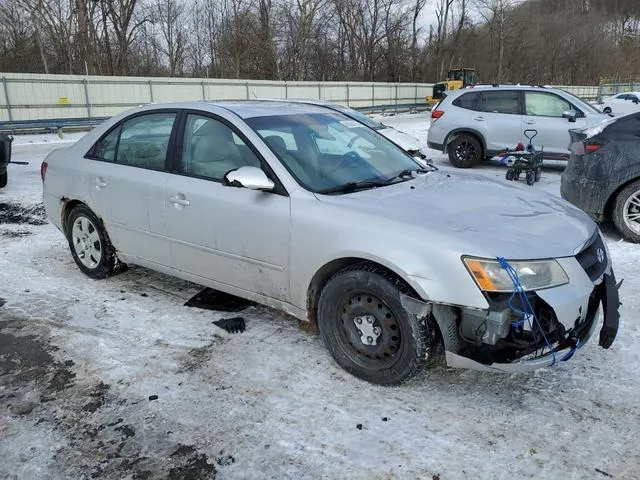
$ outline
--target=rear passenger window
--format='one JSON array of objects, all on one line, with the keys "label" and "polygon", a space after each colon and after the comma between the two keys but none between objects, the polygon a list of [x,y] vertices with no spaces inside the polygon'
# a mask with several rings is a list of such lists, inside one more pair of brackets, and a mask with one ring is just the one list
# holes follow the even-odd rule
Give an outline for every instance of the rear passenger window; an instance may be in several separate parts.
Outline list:
[{"label": "rear passenger window", "polygon": [[519,91],[484,91],[481,95],[478,110],[485,112],[509,114],[520,114],[519,99]]},{"label": "rear passenger window", "polygon": [[462,95],[456,99],[452,102],[455,106],[466,109],[473,110],[477,110],[479,94],[475,92],[471,92]]},{"label": "rear passenger window", "polygon": [[146,115],[138,116],[123,123],[118,146],[116,159],[117,163],[156,170],[161,170],[165,169],[165,163],[169,141],[176,115],[175,113],[155,113]]},{"label": "rear passenger window", "polygon": [[91,153],[93,158],[96,158],[105,161],[112,162],[115,160],[118,137],[120,132],[120,126],[114,129],[104,137],[96,144]]}]

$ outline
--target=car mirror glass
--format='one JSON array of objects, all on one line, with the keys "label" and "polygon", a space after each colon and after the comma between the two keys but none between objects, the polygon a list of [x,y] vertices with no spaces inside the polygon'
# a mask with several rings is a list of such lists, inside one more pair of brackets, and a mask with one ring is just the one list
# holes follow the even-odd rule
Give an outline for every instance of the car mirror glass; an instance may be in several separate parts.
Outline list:
[{"label": "car mirror glass", "polygon": [[257,190],[269,191],[275,188],[274,182],[268,178],[264,171],[256,167],[244,166],[229,172],[225,175],[223,184],[226,186],[230,186]]},{"label": "car mirror glass", "polygon": [[577,114],[578,112],[574,110],[563,111],[562,117],[567,119],[570,122],[575,122],[576,120]]}]

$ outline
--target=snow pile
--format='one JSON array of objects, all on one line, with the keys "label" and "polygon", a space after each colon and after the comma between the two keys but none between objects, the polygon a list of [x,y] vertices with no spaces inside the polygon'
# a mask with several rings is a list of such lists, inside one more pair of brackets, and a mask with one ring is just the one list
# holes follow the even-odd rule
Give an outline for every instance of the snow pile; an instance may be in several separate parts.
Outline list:
[{"label": "snow pile", "polygon": [[[623,278],[620,336],[609,351],[599,348],[596,337],[567,363],[528,374],[507,376],[435,367],[409,384],[393,388],[378,387],[355,379],[336,365],[316,335],[299,329],[295,322],[279,312],[255,306],[233,315],[182,306],[200,287],[136,267],[103,281],[89,280],[73,264],[65,239],[52,225],[24,224],[17,226],[26,233],[20,237],[10,236],[8,225],[0,224],[0,296],[6,303],[0,310],[0,334],[42,338],[55,362],[70,371],[68,385],[59,390],[0,374],[0,433],[3,441],[0,477],[7,478],[293,478],[379,478],[504,479],[564,479],[637,478],[640,461],[636,440],[640,427],[637,387],[640,383],[640,328],[635,319],[640,308],[640,247],[619,240],[613,232],[606,235],[618,278]],[[0,191],[0,203],[14,202],[33,207],[41,201],[40,162],[57,145],[20,139],[15,149],[16,157],[31,164],[11,168],[8,187]],[[385,122],[418,138],[426,148],[428,114],[388,116]],[[246,332],[231,335],[211,323],[238,314],[246,319]],[[539,187],[559,195],[560,166],[546,167]],[[481,166],[488,183],[504,181],[505,168],[492,161]],[[19,401],[34,402],[33,412],[21,416],[5,405]],[[450,168],[442,153],[430,151],[439,168]]]}]

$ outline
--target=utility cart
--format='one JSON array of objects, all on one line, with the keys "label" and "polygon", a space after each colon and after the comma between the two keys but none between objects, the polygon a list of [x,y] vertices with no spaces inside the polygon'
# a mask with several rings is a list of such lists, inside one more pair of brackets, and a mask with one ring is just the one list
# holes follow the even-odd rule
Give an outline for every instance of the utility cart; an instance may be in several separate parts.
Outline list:
[{"label": "utility cart", "polygon": [[506,173],[506,179],[512,181],[518,181],[522,173],[525,175],[526,183],[530,186],[539,181],[541,177],[543,158],[543,152],[541,148],[538,152],[533,145],[532,141],[538,133],[535,129],[524,130],[524,134],[528,140],[528,144],[525,148],[520,144],[514,151],[507,150],[503,157],[503,161],[508,165],[508,169]]}]

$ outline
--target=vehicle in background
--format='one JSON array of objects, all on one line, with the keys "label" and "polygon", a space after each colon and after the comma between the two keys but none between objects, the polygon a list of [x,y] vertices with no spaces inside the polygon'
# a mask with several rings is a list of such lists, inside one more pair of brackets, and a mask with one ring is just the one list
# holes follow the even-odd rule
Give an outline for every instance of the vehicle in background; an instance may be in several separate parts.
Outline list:
[{"label": "vehicle in background", "polygon": [[431,124],[428,134],[428,147],[448,153],[451,164],[460,168],[474,167],[484,159],[489,159],[524,142],[524,131],[530,129],[537,130],[536,149],[543,149],[544,159],[563,160],[569,159],[570,129],[584,127],[602,122],[610,117],[577,97],[563,90],[545,87],[510,85],[495,85],[461,89],[447,94],[431,111]]},{"label": "vehicle in background", "polygon": [[640,92],[625,92],[606,98],[599,106],[603,113],[612,113],[616,115],[623,115],[635,112],[640,111]]},{"label": "vehicle in background", "polygon": [[632,242],[640,242],[640,112],[625,116],[616,117],[596,128],[571,130],[571,156],[567,166],[562,175],[561,188],[562,197],[577,206],[598,221],[612,221],[623,237]]},{"label": "vehicle in background", "polygon": [[414,157],[420,160],[423,165],[427,157],[419,140],[414,137],[378,121],[359,111],[338,104],[320,100],[286,100],[287,102],[296,103],[302,103],[312,105],[322,106],[341,113],[359,122],[383,135]]},{"label": "vehicle in background", "polygon": [[0,189],[6,186],[8,182],[8,173],[7,168],[9,163],[11,163],[11,156],[13,137],[5,135],[0,135]]},{"label": "vehicle in background", "polygon": [[427,103],[430,105],[436,105],[448,92],[475,85],[477,81],[477,77],[475,69],[471,68],[463,68],[459,69],[452,69],[447,72],[447,80],[434,84],[432,95],[425,98]]},{"label": "vehicle in background", "polygon": [[[278,102],[243,101],[203,102],[148,105],[119,114],[85,135],[75,145],[52,152],[42,164],[43,200],[49,220],[66,235],[71,254],[79,269],[92,278],[107,278],[120,262],[135,264],[258,302],[315,323],[328,350],[345,370],[372,383],[395,384],[415,375],[434,353],[437,342],[443,342],[449,366],[506,372],[526,371],[568,360],[589,338],[599,324],[601,303],[604,309],[604,324],[600,331],[600,346],[609,348],[618,329],[618,295],[611,262],[597,225],[584,213],[559,198],[506,183],[491,185],[480,179],[422,166],[395,144],[343,114],[320,106]],[[274,355],[287,356],[275,348]]]}]

